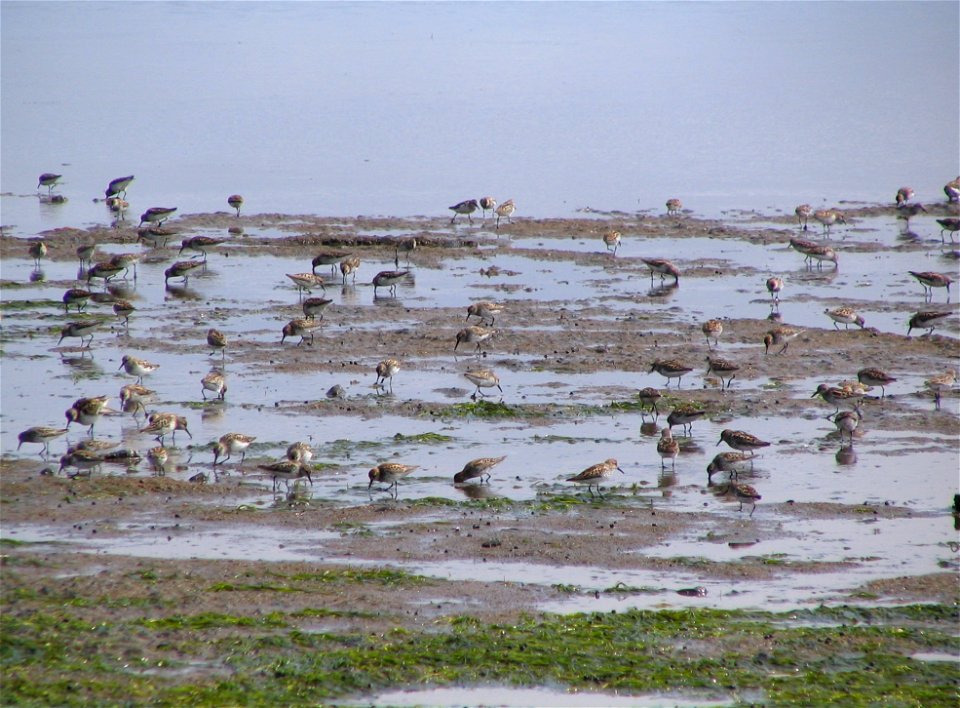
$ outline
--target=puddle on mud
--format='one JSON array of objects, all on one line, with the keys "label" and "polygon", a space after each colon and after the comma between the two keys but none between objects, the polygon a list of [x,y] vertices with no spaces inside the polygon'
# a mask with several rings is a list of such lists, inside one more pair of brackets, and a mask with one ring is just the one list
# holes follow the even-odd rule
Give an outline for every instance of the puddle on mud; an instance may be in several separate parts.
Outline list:
[{"label": "puddle on mud", "polygon": [[503,708],[520,708],[542,706],[550,706],[574,708],[595,706],[651,708],[666,706],[681,708],[699,706],[708,708],[733,705],[733,700],[689,698],[677,694],[659,695],[620,695],[585,692],[574,692],[541,688],[522,688],[499,686],[476,686],[472,687],[436,688],[420,690],[395,691],[370,698],[359,699],[355,702],[347,702],[343,705],[370,706],[430,706],[436,708],[452,708],[462,706],[499,706]]}]

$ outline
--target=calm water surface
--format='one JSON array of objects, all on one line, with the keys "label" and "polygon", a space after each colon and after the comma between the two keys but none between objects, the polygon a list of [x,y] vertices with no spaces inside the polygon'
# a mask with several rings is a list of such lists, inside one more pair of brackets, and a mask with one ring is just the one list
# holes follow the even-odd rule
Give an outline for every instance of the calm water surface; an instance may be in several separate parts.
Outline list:
[{"label": "calm water surface", "polygon": [[[226,195],[244,193],[248,211],[332,214],[443,214],[455,201],[484,194],[516,199],[519,216],[569,215],[578,208],[661,210],[666,197],[678,196],[697,214],[713,215],[726,208],[790,209],[801,201],[833,204],[842,199],[888,202],[901,184],[913,185],[920,200],[943,199],[942,186],[958,174],[960,7],[957,3],[200,3],[2,2],[2,223],[16,235],[31,235],[45,228],[107,222],[104,207],[92,203],[112,177],[135,173],[130,213],[158,205],[178,205],[182,213],[226,209]],[[67,206],[37,206],[36,177],[43,171],[62,172]]]}]

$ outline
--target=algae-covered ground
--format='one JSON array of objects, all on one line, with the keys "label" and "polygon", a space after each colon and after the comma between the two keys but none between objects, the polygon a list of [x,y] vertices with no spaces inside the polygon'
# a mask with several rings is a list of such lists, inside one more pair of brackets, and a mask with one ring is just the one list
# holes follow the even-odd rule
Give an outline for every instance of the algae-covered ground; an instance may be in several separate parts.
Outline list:
[{"label": "algae-covered ground", "polygon": [[[485,583],[451,583],[393,570],[316,566],[312,564],[142,560],[119,575],[113,565],[126,565],[118,557],[101,556],[92,568],[88,559],[46,547],[4,543],[2,637],[3,704],[38,705],[144,704],[177,705],[258,705],[331,704],[359,700],[390,688],[458,685],[539,686],[630,695],[668,695],[738,704],[933,706],[956,704],[960,690],[956,605],[930,604],[870,608],[843,606],[782,613],[703,610],[637,611],[562,615],[516,611],[444,612],[444,596],[482,604]],[[536,591],[519,587],[496,592],[523,594]]]}]

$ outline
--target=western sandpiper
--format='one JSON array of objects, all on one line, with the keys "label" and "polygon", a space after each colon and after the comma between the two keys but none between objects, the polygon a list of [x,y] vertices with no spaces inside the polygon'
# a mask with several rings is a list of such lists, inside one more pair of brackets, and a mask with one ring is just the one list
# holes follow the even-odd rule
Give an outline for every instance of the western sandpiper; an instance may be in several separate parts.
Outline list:
[{"label": "western sandpiper", "polygon": [[845,432],[852,444],[853,434],[863,417],[858,408],[852,411],[837,412],[833,417],[833,421],[839,433],[842,446]]},{"label": "western sandpiper", "polygon": [[117,178],[110,181],[105,191],[105,197],[108,198],[116,196],[121,196],[125,198],[128,186],[135,180],[133,175],[123,177]]},{"label": "western sandpiper", "polygon": [[960,201],[960,177],[957,178],[949,182],[945,185],[943,190],[949,202],[955,202]]},{"label": "western sandpiper", "polygon": [[137,376],[137,384],[142,384],[142,380],[143,376],[151,374],[159,368],[159,364],[154,364],[142,359],[129,355],[123,355],[120,368],[124,369],[128,375]]},{"label": "western sandpiper", "polygon": [[282,332],[281,344],[283,344],[287,336],[300,336],[300,342],[296,345],[299,346],[309,337],[309,342],[312,346],[314,342],[314,334],[313,330],[321,326],[320,321],[308,319],[294,319],[289,322],[283,327]]},{"label": "western sandpiper", "polygon": [[225,357],[225,351],[228,345],[228,340],[226,335],[221,331],[215,328],[210,328],[206,335],[206,341],[209,347],[211,347],[211,353],[215,353],[218,349],[221,353],[222,361]]},{"label": "western sandpiper", "polygon": [[327,265],[331,266],[331,273],[335,272],[335,265],[345,259],[351,257],[351,254],[344,252],[329,250],[322,251],[312,259],[312,269],[314,274],[316,274],[316,268],[321,265]]},{"label": "western sandpiper", "polygon": [[723,325],[721,321],[717,319],[710,319],[702,324],[701,329],[706,338],[709,349],[711,337],[713,340],[714,346],[718,346],[718,339],[723,331]]},{"label": "western sandpiper", "polygon": [[377,379],[375,383],[375,388],[384,388],[388,379],[390,383],[390,390],[392,393],[392,380],[395,374],[399,372],[401,365],[400,361],[394,358],[389,358],[379,362],[376,366]]},{"label": "western sandpiper", "polygon": [[678,283],[680,272],[670,261],[664,259],[656,258],[651,259],[643,258],[642,261],[649,267],[652,282],[655,273],[660,275],[661,282],[668,276],[672,277],[676,283]]},{"label": "western sandpiper", "polygon": [[169,457],[167,450],[161,446],[156,446],[147,451],[147,458],[153,470],[161,474],[165,474],[165,466]]},{"label": "western sandpiper", "polygon": [[204,261],[207,259],[207,249],[224,243],[228,239],[205,236],[200,235],[188,238],[182,240],[178,254],[182,254],[184,250],[197,252],[202,255]]},{"label": "western sandpiper", "polygon": [[31,242],[28,251],[30,257],[34,259],[35,268],[40,268],[40,260],[48,254],[48,248],[43,240]]},{"label": "western sandpiper", "polygon": [[472,304],[468,306],[467,310],[466,321],[472,316],[480,318],[482,324],[494,325],[495,317],[502,312],[503,306],[494,302],[486,301],[480,301]]},{"label": "western sandpiper", "polygon": [[895,202],[897,207],[900,207],[914,197],[914,190],[909,187],[901,187],[897,192],[895,196]]},{"label": "western sandpiper", "polygon": [[119,274],[126,267],[108,261],[95,263],[87,271],[87,283],[96,278],[104,279],[104,284]]},{"label": "western sandpiper", "polygon": [[101,415],[105,413],[107,409],[108,396],[100,396],[98,397],[77,399],[70,408],[65,411],[65,416],[67,420],[67,428],[72,423],[76,422],[82,425],[89,426],[89,433],[92,438],[94,425]]},{"label": "western sandpiper", "polygon": [[612,229],[607,231],[602,235],[602,239],[608,251],[612,251],[615,257],[617,251],[621,244],[621,232]]},{"label": "western sandpiper", "polygon": [[39,443],[44,445],[40,455],[45,456],[49,454],[49,445],[50,441],[68,433],[68,428],[58,428],[43,426],[36,426],[27,429],[19,433],[17,450],[19,450],[23,443]]},{"label": "western sandpiper", "polygon": [[936,407],[939,410],[941,406],[941,399],[943,391],[951,389],[956,382],[957,372],[953,369],[949,369],[943,374],[934,376],[924,382],[925,387],[932,391],[934,395]]},{"label": "western sandpiper", "polygon": [[319,314],[319,319],[323,321],[324,315],[324,311],[334,300],[320,297],[310,297],[303,300],[302,307],[305,318],[313,320]]},{"label": "western sandpiper", "polygon": [[472,223],[472,219],[471,214],[479,207],[477,200],[470,199],[472,200],[466,200],[449,207],[454,213],[450,223],[453,224],[457,215],[464,214],[468,216],[468,220]]},{"label": "western sandpiper", "polygon": [[712,478],[713,474],[725,472],[729,474],[731,478],[735,478],[749,466],[752,470],[754,458],[752,454],[748,454],[744,452],[728,452],[717,453],[707,467],[708,483]]},{"label": "western sandpiper", "polygon": [[765,354],[768,354],[771,346],[777,346],[782,345],[782,348],[776,353],[780,354],[786,351],[791,341],[803,334],[805,330],[792,328],[791,327],[781,326],[770,330],[764,334],[763,340],[765,347]]},{"label": "western sandpiper", "polygon": [[780,293],[784,287],[784,282],[782,278],[774,276],[770,276],[766,281],[766,288],[770,294],[774,304],[779,304],[780,298]]},{"label": "western sandpiper", "polygon": [[[645,387],[638,392],[638,397],[642,406],[650,406],[651,411],[657,418],[659,415],[657,401],[662,398],[662,394],[656,388],[650,387]],[[646,413],[641,409],[642,414]]]},{"label": "western sandpiper", "polygon": [[400,479],[407,476],[420,467],[413,465],[406,465],[394,462],[381,463],[368,472],[369,481],[368,490],[370,490],[375,482],[388,484],[387,488],[380,491],[388,491],[392,489],[394,492],[394,496],[398,496],[398,483]]},{"label": "western sandpiper", "polygon": [[286,458],[289,460],[306,464],[310,462],[314,455],[313,449],[308,443],[300,441],[290,444],[286,451]]},{"label": "western sandpiper", "polygon": [[454,351],[456,351],[460,344],[464,343],[468,344],[472,343],[476,343],[476,352],[481,352],[481,343],[485,341],[494,335],[496,331],[495,329],[474,325],[459,330],[456,336],[456,341]]},{"label": "western sandpiper", "polygon": [[76,249],[76,253],[82,269],[85,264],[90,265],[96,248],[96,243],[88,243],[80,245]]},{"label": "western sandpiper", "polygon": [[100,468],[103,462],[102,456],[98,453],[94,451],[82,450],[75,450],[74,452],[63,455],[60,459],[60,466],[58,471],[62,471],[67,467],[73,467],[78,470],[75,476],[84,472],[91,473],[93,469]]},{"label": "western sandpiper", "polygon": [[[736,372],[740,370],[740,366],[726,359],[708,356],[706,360],[708,364],[707,374],[714,373],[720,378],[722,390],[729,388],[732,381],[736,376]],[[726,382],[723,381],[726,376]]]},{"label": "western sandpiper", "polygon": [[119,253],[111,256],[109,262],[112,266],[123,269],[124,273],[123,277],[126,278],[131,266],[134,270],[134,281],[137,277],[137,264],[140,259],[140,254],[136,253]]},{"label": "western sandpiper", "polygon": [[816,210],[813,214],[813,218],[821,224],[823,229],[823,233],[829,234],[832,226],[836,223],[846,224],[845,215],[837,209],[824,209],[822,210]]},{"label": "western sandpiper", "polygon": [[65,312],[68,312],[71,306],[76,306],[79,313],[86,305],[92,293],[89,291],[78,288],[71,288],[64,292],[62,299],[65,308]]},{"label": "western sandpiper", "polygon": [[897,379],[876,368],[863,368],[857,372],[858,381],[863,384],[869,386],[880,386],[882,393],[881,398],[885,397],[885,386],[897,381]]},{"label": "western sandpiper", "polygon": [[148,417],[146,426],[141,428],[139,432],[151,435],[163,446],[165,437],[174,433],[177,427],[177,415],[172,413],[153,413]]},{"label": "western sandpiper", "polygon": [[360,257],[350,256],[340,261],[339,266],[342,276],[342,282],[345,284],[348,275],[352,275],[353,282],[355,283],[356,273],[360,266],[361,262]]},{"label": "western sandpiper", "polygon": [[692,371],[692,368],[687,366],[682,362],[675,359],[669,360],[655,360],[652,365],[648,373],[655,371],[667,378],[667,387],[669,387],[669,380],[676,377],[678,381],[678,388],[680,387],[683,375]]},{"label": "western sandpiper", "polygon": [[211,446],[214,454],[214,465],[218,464],[222,456],[222,462],[225,462],[231,458],[232,454],[241,453],[241,459],[240,464],[242,465],[245,460],[245,454],[248,447],[256,440],[256,436],[251,436],[239,433],[228,433],[221,436],[218,441]]},{"label": "western sandpiper", "polygon": [[476,400],[477,396],[485,397],[481,390],[483,388],[489,388],[496,387],[503,393],[499,378],[492,370],[486,369],[467,370],[463,375],[474,384],[477,388],[475,392],[471,395],[471,399]]},{"label": "western sandpiper", "polygon": [[908,323],[908,337],[914,328],[927,330],[924,336],[930,335],[941,322],[941,321],[952,313],[948,311],[921,311],[914,314],[910,319]]},{"label": "western sandpiper", "polygon": [[137,310],[129,301],[121,299],[114,302],[112,308],[116,316],[122,319],[124,325],[128,327],[130,315]]},{"label": "western sandpiper", "polygon": [[960,218],[945,218],[943,219],[936,219],[937,223],[941,226],[941,242],[944,243],[944,239],[943,237],[944,231],[950,233],[951,243],[953,243],[953,233],[960,231]]},{"label": "western sandpiper", "polygon": [[396,296],[396,287],[399,282],[410,275],[411,271],[407,270],[395,270],[391,271],[381,271],[374,276],[372,283],[374,287],[374,297],[376,297],[378,287],[387,287],[392,296]]},{"label": "western sandpiper", "polygon": [[75,337],[80,338],[81,342],[80,346],[83,347],[85,338],[89,337],[88,346],[92,343],[93,333],[101,324],[99,320],[89,320],[91,321],[70,322],[61,329],[61,335],[58,341],[58,347],[64,338]]},{"label": "western sandpiper", "polygon": [[312,479],[310,467],[306,464],[302,462],[290,460],[285,460],[265,465],[258,465],[258,468],[266,472],[272,477],[273,483],[273,492],[277,491],[278,480],[282,480],[289,485],[289,481],[299,479],[305,477],[312,484]]},{"label": "western sandpiper", "polygon": [[491,476],[489,470],[504,460],[506,455],[498,457],[485,457],[472,460],[465,464],[462,470],[454,475],[454,484],[461,484],[475,478],[480,478],[480,484],[484,484],[484,476],[488,483]]},{"label": "western sandpiper", "polygon": [[230,207],[236,209],[236,216],[239,217],[241,208],[244,202],[243,196],[238,194],[233,194],[228,197],[227,202]]},{"label": "western sandpiper", "polygon": [[679,442],[672,437],[672,432],[670,427],[666,427],[661,432],[661,438],[657,444],[657,451],[661,458],[661,469],[665,469],[665,459],[671,459],[673,469],[675,469],[675,461],[680,449]]},{"label": "western sandpiper", "polygon": [[497,204],[497,200],[490,196],[486,196],[480,198],[478,203],[482,211],[482,216],[485,220],[486,216],[486,211],[492,211],[496,208]]},{"label": "western sandpiper", "polygon": [[755,488],[751,485],[735,482],[731,482],[726,486],[725,494],[733,494],[739,502],[739,507],[738,511],[742,512],[744,503],[751,503],[751,508],[750,517],[752,517],[755,510],[756,502],[762,498]]},{"label": "western sandpiper", "polygon": [[124,412],[132,412],[136,421],[136,415],[139,410],[145,412],[144,401],[154,394],[155,391],[138,384],[126,384],[120,390],[120,397],[121,407]]},{"label": "western sandpiper", "polygon": [[37,189],[39,190],[41,186],[48,188],[48,194],[52,193],[52,189],[62,177],[62,175],[53,173],[43,173],[39,176]]},{"label": "western sandpiper", "polygon": [[950,299],[950,288],[952,281],[952,277],[936,272],[921,272],[909,271],[910,275],[917,279],[924,289],[925,300],[932,300],[933,292],[933,288],[940,287],[946,288],[947,294],[947,303]]},{"label": "western sandpiper", "polygon": [[864,397],[864,391],[845,387],[831,386],[827,384],[819,384],[816,390],[811,396],[811,398],[819,397],[823,400],[831,405],[835,406],[835,413],[839,411],[840,407],[844,405],[848,406],[852,409],[858,408]]},{"label": "western sandpiper", "polygon": [[226,378],[222,372],[215,370],[205,375],[201,380],[203,400],[206,400],[206,392],[210,391],[217,395],[218,400],[225,400],[225,395],[227,391]]},{"label": "western sandpiper", "polygon": [[813,211],[812,207],[808,204],[800,204],[795,209],[795,214],[798,219],[798,225],[801,226],[803,231],[808,230],[808,220]]},{"label": "western sandpiper", "polygon": [[679,214],[683,207],[681,200],[677,198],[671,198],[666,201],[666,207],[668,215],[675,215]]},{"label": "western sandpiper", "polygon": [[849,329],[849,325],[854,324],[864,329],[865,322],[863,317],[859,316],[855,310],[849,307],[840,307],[832,309],[825,309],[824,312],[834,323],[835,329],[839,330],[839,323],[845,324],[845,329]]},{"label": "western sandpiper", "polygon": [[190,260],[192,261],[178,261],[164,271],[165,281],[165,285],[172,278],[183,278],[185,287],[187,286],[190,273],[193,269],[202,265],[201,261]]},{"label": "western sandpiper", "polygon": [[159,227],[177,211],[177,207],[168,208],[166,207],[150,207],[140,216],[140,223],[138,227],[143,225],[143,223],[154,223]]},{"label": "western sandpiper", "polygon": [[771,445],[771,443],[762,440],[751,434],[741,431],[726,429],[722,431],[718,445],[724,442],[730,447],[739,452],[748,452],[753,453],[757,450]]},{"label": "western sandpiper", "polygon": [[496,228],[499,229],[500,222],[501,218],[507,218],[508,223],[512,223],[512,216],[514,213],[516,208],[513,199],[509,199],[504,202],[495,208],[495,212],[497,216],[496,223]]},{"label": "western sandpiper", "polygon": [[897,218],[906,222],[906,228],[909,228],[910,219],[922,212],[926,212],[927,211],[921,203],[903,204],[897,208]]},{"label": "western sandpiper", "polygon": [[624,471],[620,468],[616,459],[610,458],[603,462],[590,466],[575,476],[567,478],[566,481],[582,485],[586,485],[592,498],[593,495],[592,487],[596,487],[598,496],[603,497],[600,485],[605,479],[611,476],[614,471],[619,471],[625,475]]},{"label": "western sandpiper", "polygon": [[692,423],[707,414],[705,410],[697,409],[692,403],[686,402],[682,402],[676,406],[667,417],[668,426],[671,428],[676,425],[682,426],[686,435],[692,434]]},{"label": "western sandpiper", "polygon": [[303,291],[311,292],[313,288],[319,287],[325,291],[325,285],[322,276],[318,276],[311,273],[302,272],[304,273],[288,274],[285,275],[298,287],[298,293],[302,296]]}]

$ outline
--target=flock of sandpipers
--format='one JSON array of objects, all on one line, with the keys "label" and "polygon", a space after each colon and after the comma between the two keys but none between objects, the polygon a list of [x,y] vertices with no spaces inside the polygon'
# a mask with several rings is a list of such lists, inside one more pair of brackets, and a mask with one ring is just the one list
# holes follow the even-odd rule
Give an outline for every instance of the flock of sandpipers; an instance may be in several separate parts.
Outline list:
[{"label": "flock of sandpipers", "polygon": [[[108,411],[108,396],[77,399],[66,412],[67,428],[36,426],[19,433],[19,443],[42,443],[42,455],[49,454],[49,442],[67,433],[70,423],[88,425],[91,438],[69,447],[60,460],[60,470],[70,467],[88,472],[107,461],[137,461],[140,454],[92,438],[95,422]],[[182,431],[192,438],[185,417],[172,413],[146,412],[146,404],[156,392],[143,386],[143,377],[155,372],[159,366],[126,353],[119,367],[138,381],[120,388],[122,411],[145,416],[140,432],[154,437],[159,444],[147,452],[147,460],[161,474],[169,458],[164,439]],[[300,293],[304,317],[292,320],[282,327],[281,344],[289,337],[301,337],[297,345],[313,343],[314,330],[320,326],[330,299],[302,295],[325,284],[318,266],[339,267],[344,284],[350,276],[355,281],[361,260],[353,254],[330,250],[313,257],[311,272],[287,274]],[[861,405],[871,387],[885,388],[897,378],[869,366],[857,372],[857,381],[845,381],[836,386],[821,384],[813,394],[837,408],[831,417],[839,431],[841,443],[852,438],[863,417]],[[753,508],[760,496],[752,486],[740,482],[737,475],[752,464],[755,452],[771,444],[745,431],[723,430],[718,444],[725,442],[734,451],[719,453],[707,467],[709,481],[716,472],[729,473],[726,491]],[[139,254],[125,252],[94,264],[96,243],[87,243],[75,249],[88,285],[95,279],[107,281],[136,269]],[[304,441],[290,444],[285,459],[257,467],[272,479],[275,492],[279,481],[305,479],[311,483],[312,448]],[[492,326],[504,306],[487,301],[469,304],[466,318],[477,317],[481,322],[458,330],[454,352],[463,344],[476,344],[475,353],[496,331]],[[686,431],[706,412],[683,402],[670,413],[657,445],[663,469],[668,459],[674,467],[681,446],[671,431],[678,424]],[[164,271],[166,285],[171,278],[182,278],[186,284],[192,271],[206,262],[207,250],[227,240],[196,235],[182,240],[179,254],[189,250],[201,256],[176,262]],[[162,227],[176,212],[176,207],[150,207],[140,216],[138,238],[151,246],[164,246],[172,232]],[[503,217],[509,224],[516,208],[512,198],[500,204],[490,196],[455,203],[451,225],[462,214],[471,222],[474,211],[495,215],[497,230]],[[68,289],[61,298],[67,313],[74,306],[79,313],[89,300],[112,301],[114,312],[126,327],[135,309],[130,302],[78,287]],[[241,466],[255,436],[228,432],[212,445],[214,469],[239,453]],[[838,256],[832,246],[802,238],[791,238],[790,246],[804,255],[808,267],[822,268],[825,261],[838,268]],[[616,459],[608,459],[566,479],[602,496],[601,483],[621,469]],[[369,470],[369,490],[376,481],[397,495],[399,481],[419,467],[386,461]],[[846,223],[844,213],[836,209],[813,210],[807,203],[795,209],[799,228],[806,232],[811,216],[828,235],[833,225]],[[490,470],[506,456],[473,459],[454,477],[454,483],[490,479]],[[105,191],[105,204],[121,215],[129,205],[125,198],[133,175],[112,180]],[[374,293],[384,287],[395,297],[397,284],[413,275],[409,269],[399,269],[399,245],[393,270],[378,272],[373,279]],[[781,354],[804,330],[778,325],[763,336],[766,354],[775,346]],[[946,288],[948,301],[953,278],[940,272],[909,272],[924,288],[925,301],[932,299],[933,288]],[[496,372],[474,367],[463,374],[477,387],[471,398],[485,397],[482,388],[503,390]],[[719,377],[722,389],[728,389],[740,368],[735,362],[713,355],[707,357],[708,371]],[[101,320],[70,321],[62,328],[59,343],[72,336],[89,345]],[[392,391],[394,377],[401,369],[401,360],[391,357],[376,364],[375,389]],[[913,201],[914,191],[905,186],[897,191],[895,202],[898,216],[907,222],[927,209]],[[915,327],[931,333],[950,311],[925,310],[915,313],[908,322],[908,335]],[[679,284],[680,271],[667,259],[643,258],[651,276]],[[678,381],[693,369],[678,359],[655,360],[649,370]],[[224,401],[228,389],[223,369],[215,369],[201,379],[204,400],[209,392]],[[865,326],[864,319],[850,307],[825,310],[835,327]],[[957,373],[952,369],[926,381],[939,409],[941,393],[954,385]],[[638,392],[644,411],[659,417],[657,402],[663,395],[652,387]],[[709,347],[718,347],[724,324],[712,318],[701,325]],[[224,359],[229,340],[223,332],[211,328],[206,335],[207,344]],[[784,279],[772,275],[766,282],[773,310],[778,311]],[[601,236],[605,246],[615,257],[622,240],[621,232],[610,229]],[[44,241],[33,241],[28,251],[38,267],[48,250]],[[960,231],[960,218],[938,219],[942,236]],[[950,203],[960,202],[960,176],[943,187]],[[43,173],[37,187],[48,187],[48,199],[62,175]],[[245,199],[236,193],[226,200],[238,217]],[[665,202],[668,215],[680,214],[684,206],[678,198]],[[201,472],[190,479],[205,482],[206,476]]]}]

